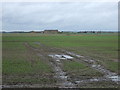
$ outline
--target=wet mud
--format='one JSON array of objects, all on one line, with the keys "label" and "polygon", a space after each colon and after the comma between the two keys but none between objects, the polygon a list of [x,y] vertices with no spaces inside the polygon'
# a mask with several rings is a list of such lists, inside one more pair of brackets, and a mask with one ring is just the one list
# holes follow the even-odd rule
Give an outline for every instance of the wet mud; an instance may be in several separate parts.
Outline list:
[{"label": "wet mud", "polygon": [[[98,82],[102,81],[100,82],[104,81],[102,82],[106,81],[115,82],[113,83],[119,84],[120,80],[119,74],[118,76],[117,73],[112,72],[109,70],[108,70],[103,66],[97,63],[98,62],[100,61],[98,59],[97,61],[95,60],[87,59],[86,56],[81,55],[68,51],[62,49],[54,48],[49,48],[45,46],[42,46],[43,49],[45,50],[45,49],[47,50],[46,53],[47,56],[52,58],[53,59],[53,63],[52,61],[51,63],[54,68],[54,70],[56,74],[56,76],[55,76],[58,80],[59,85],[57,86],[64,87],[76,87],[76,84],[90,82]],[[73,78],[69,78],[71,77],[66,73],[68,72],[64,72],[61,67],[62,67],[61,59],[62,60],[78,60],[84,62],[92,68],[102,73],[103,75],[103,77],[93,77],[89,79],[76,80],[73,82],[69,82],[74,80],[70,80]],[[34,48],[32,48],[37,51],[39,50]]]}]

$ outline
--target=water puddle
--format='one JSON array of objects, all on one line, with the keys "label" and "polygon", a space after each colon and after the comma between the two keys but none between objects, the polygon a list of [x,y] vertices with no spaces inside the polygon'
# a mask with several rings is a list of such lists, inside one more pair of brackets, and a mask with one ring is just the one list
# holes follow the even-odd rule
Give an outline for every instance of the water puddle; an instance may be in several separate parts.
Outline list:
[{"label": "water puddle", "polygon": [[61,88],[75,88],[73,83],[69,82],[64,82],[63,85],[65,85]]},{"label": "water puddle", "polygon": [[120,78],[119,76],[107,76],[107,78],[105,77],[95,78],[82,80],[75,81],[76,84],[84,83],[93,82],[108,81],[110,81],[110,80],[117,83],[118,84],[119,84]]},{"label": "water puddle", "polygon": [[55,60],[58,62],[60,62],[60,60]]},{"label": "water puddle", "polygon": [[59,61],[59,59],[65,59],[70,60],[68,59],[72,59],[74,58],[68,55],[62,54],[55,54],[51,55],[47,55],[55,59],[58,59],[55,61]]},{"label": "water puddle", "polygon": [[96,82],[103,81],[107,81],[107,79],[100,77],[102,78],[97,78],[87,79],[76,81],[74,82],[77,84],[83,83]]},{"label": "water puddle", "polygon": [[93,60],[87,60],[85,59],[84,61],[90,64],[94,64],[96,62]]},{"label": "water puddle", "polygon": [[90,79],[90,81],[101,81],[99,79],[95,78],[94,79]]},{"label": "water puddle", "polygon": [[78,57],[78,58],[83,57],[85,57],[80,55],[79,55],[72,52],[70,52],[66,51],[67,54]]},{"label": "water puddle", "polygon": [[56,63],[52,63],[53,67],[54,65],[55,73],[56,73],[55,78],[56,78],[61,81],[59,81],[60,86],[58,87],[65,88],[69,88],[67,87],[71,88],[75,87],[75,85],[67,79],[70,77],[65,73],[67,72],[65,72],[61,69],[60,64],[63,64],[59,61],[62,59],[70,60],[74,58],[68,55],[62,54],[49,54],[51,55],[47,55],[53,58]]},{"label": "water puddle", "polygon": [[120,76],[108,76],[108,79],[109,77],[112,81],[116,82],[120,82]]}]

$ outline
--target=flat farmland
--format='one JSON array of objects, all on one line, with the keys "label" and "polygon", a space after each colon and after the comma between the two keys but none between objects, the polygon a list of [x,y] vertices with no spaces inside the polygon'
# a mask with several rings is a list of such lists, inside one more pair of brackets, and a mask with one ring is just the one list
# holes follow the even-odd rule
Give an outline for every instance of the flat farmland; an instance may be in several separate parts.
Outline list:
[{"label": "flat farmland", "polygon": [[114,88],[118,87],[118,52],[120,51],[118,48],[118,34],[116,33],[90,34],[49,34],[29,33],[6,33],[2,35],[2,50],[3,56],[2,54],[3,82],[3,86],[6,87],[63,87],[92,88],[102,88],[107,87]]}]

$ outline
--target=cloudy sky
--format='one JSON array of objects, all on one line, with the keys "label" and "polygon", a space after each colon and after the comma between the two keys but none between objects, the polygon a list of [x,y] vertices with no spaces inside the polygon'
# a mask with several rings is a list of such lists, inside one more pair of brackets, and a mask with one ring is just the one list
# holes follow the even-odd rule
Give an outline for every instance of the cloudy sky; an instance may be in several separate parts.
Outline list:
[{"label": "cloudy sky", "polygon": [[38,2],[32,3],[34,2],[29,3],[21,2],[16,2],[12,3],[12,2],[10,3],[3,3],[2,10],[2,29],[6,31],[14,31],[18,30],[23,31],[39,30],[50,29],[57,29],[63,31],[71,31],[90,30],[104,30],[108,31],[113,30],[118,30],[118,3],[116,2],[44,2],[46,3],[41,2],[37,3]]}]

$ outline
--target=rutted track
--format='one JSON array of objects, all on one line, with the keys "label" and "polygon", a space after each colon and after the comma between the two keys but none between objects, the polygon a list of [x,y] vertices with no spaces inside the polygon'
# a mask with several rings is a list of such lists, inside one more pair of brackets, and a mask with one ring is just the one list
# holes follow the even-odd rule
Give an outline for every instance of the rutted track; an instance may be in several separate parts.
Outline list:
[{"label": "rutted track", "polygon": [[[117,75],[117,73],[112,72],[109,70],[108,70],[103,66],[97,63],[98,62],[100,61],[98,59],[97,61],[95,60],[86,59],[86,56],[83,56],[76,54],[75,53],[60,49],[56,48],[52,48],[55,50],[67,55],[71,57],[77,58],[75,59],[78,60],[82,62],[84,62],[92,68],[104,74],[104,76],[99,78],[94,78],[87,80],[84,81],[91,81],[89,82],[98,81],[112,81],[118,84],[118,83],[120,79],[119,80],[119,75]],[[56,56],[55,58],[54,56],[53,58],[57,60]]]},{"label": "rutted track", "polygon": [[[119,75],[118,77],[117,73],[114,73],[108,70],[103,66],[97,63],[98,62],[100,61],[95,62],[97,61],[95,60],[86,59],[86,57],[84,56],[79,55],[72,52],[67,51],[62,49],[56,48],[54,48],[48,47],[38,42],[37,44],[41,45],[42,47],[43,48],[44,48],[48,51],[45,51],[43,50],[45,49],[41,49],[44,51],[44,53],[47,53],[43,56],[45,57],[50,56],[48,57],[52,57],[53,61],[54,62],[50,62],[54,68],[56,70],[54,70],[56,74],[55,78],[56,77],[57,77],[59,85],[57,86],[62,87],[76,87],[76,84],[84,83],[88,82],[92,82],[105,81],[115,82],[117,85],[119,81]],[[66,56],[74,57],[74,60],[78,60],[78,61],[86,63],[88,66],[104,74],[104,76],[102,77],[93,78],[89,79],[79,80],[81,81],[77,80],[73,82],[69,82],[72,81],[69,79],[71,79],[67,74],[67,72],[65,72],[61,69],[62,65],[62,62],[61,64],[60,59],[65,58],[64,59],[66,58],[63,56],[67,55]],[[39,49],[28,46],[31,48],[36,51],[39,51]],[[62,57],[60,58],[60,55],[64,57]],[[58,54],[59,56],[57,56]]]},{"label": "rutted track", "polygon": [[[49,60],[49,62],[53,68],[55,74],[54,78],[58,79],[57,80],[57,82],[55,86],[53,87],[66,88],[76,88],[78,84],[85,84],[91,82],[97,82],[106,81],[115,82],[117,85],[119,81],[119,78],[117,74],[118,73],[114,73],[108,70],[103,66],[97,63],[98,61],[99,63],[99,61],[87,59],[86,56],[82,56],[62,49],[56,48],[48,47],[38,42],[35,42],[35,44],[37,44],[41,46],[41,48],[37,48],[33,47],[29,44],[28,43],[24,43],[25,47],[32,50],[31,51],[35,52],[37,56],[39,56],[44,60]],[[82,62],[87,63],[85,64],[92,68],[104,74],[104,76],[103,77],[99,77],[95,78],[94,77],[89,79],[71,80],[73,78],[69,78],[71,77],[66,73],[68,72],[63,71],[61,67],[63,66],[62,61],[61,63],[61,59],[66,60],[68,59],[69,56],[69,59],[73,59]],[[13,85],[13,87],[18,87],[16,86],[24,87],[22,86],[27,87],[34,87],[31,85]],[[6,86],[4,87],[8,87],[10,86]]]},{"label": "rutted track", "polygon": [[89,79],[88,80],[77,81],[78,83],[82,82],[86,82],[87,81],[87,82],[100,81],[112,81],[118,84],[119,84],[120,80],[120,76],[116,73],[112,72],[108,70],[103,66],[99,64],[96,63],[99,62],[99,59],[97,62],[94,60],[89,60],[85,58],[87,57],[79,55],[78,55],[72,52],[67,52],[69,51],[61,50],[66,53],[67,53],[67,54],[75,57],[79,59],[77,60],[81,60],[80,57],[81,59],[82,57],[82,61],[87,63],[90,67],[104,74],[104,76],[99,78]]},{"label": "rutted track", "polygon": [[[65,73],[67,72],[65,72],[61,69],[62,63],[58,60],[56,59],[58,58],[51,58],[55,60],[53,60],[50,62],[49,62],[53,67],[55,74],[56,74],[55,77],[57,80],[57,85],[55,86],[58,86],[60,88],[75,88],[76,87],[74,83],[70,82],[71,81],[67,80],[71,78]],[[33,47],[31,46],[27,43],[25,43],[25,46],[35,51],[35,53],[36,51],[38,56],[42,56],[42,58],[46,58],[49,57],[49,54],[47,54],[51,52],[49,52],[49,48],[45,46],[42,45],[42,48],[41,50]],[[44,51],[45,48],[46,51]],[[41,52],[42,49],[42,53]]]}]

